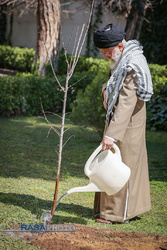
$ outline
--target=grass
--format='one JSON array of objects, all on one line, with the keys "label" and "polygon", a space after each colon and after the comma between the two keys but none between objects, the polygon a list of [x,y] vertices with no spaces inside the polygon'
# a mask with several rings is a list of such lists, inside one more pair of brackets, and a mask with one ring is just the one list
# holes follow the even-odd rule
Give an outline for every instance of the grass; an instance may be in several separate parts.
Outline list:
[{"label": "grass", "polygon": [[[58,138],[56,134],[51,132],[48,138],[47,137],[49,127],[44,120],[38,117],[19,117],[15,118],[0,118],[0,181],[1,185],[0,190],[0,230],[8,229],[12,229],[15,223],[33,224],[45,210],[50,210],[52,205],[57,167],[57,151]],[[106,228],[145,233],[162,234],[167,235],[166,224],[166,193],[167,187],[166,182],[167,150],[167,132],[162,132],[148,131],[146,136],[148,153],[151,191],[152,209],[151,211],[141,215],[133,220],[128,224],[123,224],[107,225],[96,223],[93,214],[93,203],[94,193],[76,193],[68,195],[64,198],[58,207],[53,218],[52,223],[72,223],[98,227],[99,228]],[[65,135],[65,141],[70,135],[74,135],[65,146],[63,152],[62,164],[60,178],[58,198],[65,192],[71,188],[77,186],[82,186],[88,184],[88,180],[84,173],[84,165],[89,156],[99,144],[101,139],[97,133],[92,129],[73,125],[68,118],[65,125],[70,128]],[[31,249],[28,244],[16,239],[11,239],[7,236],[2,235],[2,249],[12,249],[13,244],[18,249]],[[59,125],[59,118],[50,118],[55,124]],[[10,248],[4,248],[7,244]]]},{"label": "grass", "polygon": [[2,234],[0,234],[1,239],[0,244],[0,249],[7,250],[11,250],[15,249],[20,250],[39,250],[40,248],[33,246],[26,242],[19,239],[12,238]]}]

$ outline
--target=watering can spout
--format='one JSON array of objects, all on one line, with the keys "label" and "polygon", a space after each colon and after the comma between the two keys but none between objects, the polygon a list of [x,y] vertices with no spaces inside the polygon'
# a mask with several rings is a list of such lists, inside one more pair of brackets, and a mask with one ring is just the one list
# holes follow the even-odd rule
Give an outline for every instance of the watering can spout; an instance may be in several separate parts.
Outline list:
[{"label": "watering can spout", "polygon": [[80,187],[76,187],[72,188],[66,192],[68,193],[66,194],[69,194],[77,192],[101,192],[101,191],[94,183],[90,182],[88,185]]}]

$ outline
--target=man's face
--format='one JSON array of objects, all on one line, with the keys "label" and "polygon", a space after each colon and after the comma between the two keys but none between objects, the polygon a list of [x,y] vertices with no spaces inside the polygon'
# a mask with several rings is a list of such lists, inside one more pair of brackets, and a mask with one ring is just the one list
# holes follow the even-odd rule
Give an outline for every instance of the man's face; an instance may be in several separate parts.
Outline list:
[{"label": "man's face", "polygon": [[118,46],[115,47],[105,48],[100,49],[101,53],[105,56],[105,59],[110,61],[110,68],[113,70],[115,68],[119,61],[121,57],[123,49],[123,47],[122,47],[118,45]]},{"label": "man's face", "polygon": [[101,48],[101,50],[100,48],[101,54],[103,54],[106,60],[110,60],[111,59],[113,54],[116,47],[111,47],[109,48]]}]

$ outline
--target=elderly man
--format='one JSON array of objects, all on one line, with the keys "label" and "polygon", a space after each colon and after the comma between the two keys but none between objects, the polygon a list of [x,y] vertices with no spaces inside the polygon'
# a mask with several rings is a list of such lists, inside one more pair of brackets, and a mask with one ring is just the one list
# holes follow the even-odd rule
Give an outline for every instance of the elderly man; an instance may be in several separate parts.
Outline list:
[{"label": "elderly man", "polygon": [[113,24],[110,24],[94,32],[94,43],[96,47],[98,47],[106,59],[110,61],[110,66],[111,70],[108,82],[104,85],[102,89],[104,101],[103,100],[104,107],[107,111],[106,120],[106,124],[102,141],[103,145],[103,150],[110,149],[115,141],[121,152],[122,160],[131,170],[131,175],[127,184],[115,195],[109,196],[105,193],[95,193],[94,209],[94,213],[99,215],[97,221],[104,223],[126,222],[130,219],[151,209],[150,192],[146,147],[145,140],[146,111],[145,102],[149,101],[153,92],[151,76],[148,66],[141,47],[138,41],[134,40],[126,42],[125,39],[125,32],[119,27]]}]

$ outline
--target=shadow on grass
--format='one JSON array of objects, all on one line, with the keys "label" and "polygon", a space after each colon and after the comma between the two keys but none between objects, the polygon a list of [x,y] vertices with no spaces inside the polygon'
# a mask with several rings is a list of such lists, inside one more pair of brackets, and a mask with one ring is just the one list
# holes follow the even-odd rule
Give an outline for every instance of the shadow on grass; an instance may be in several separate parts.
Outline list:
[{"label": "shadow on grass", "polygon": [[[5,204],[9,204],[14,205],[18,207],[18,206],[26,210],[30,210],[32,214],[36,215],[38,219],[39,219],[43,212],[46,211],[50,210],[52,206],[52,202],[50,201],[39,199],[33,196],[29,195],[20,194],[12,193],[2,193],[1,191],[0,196],[0,202],[4,203]],[[60,203],[52,219],[52,223],[65,223],[63,222],[70,223],[74,223],[87,224],[86,220],[83,218],[91,218],[92,216],[92,211],[93,210],[88,207],[84,207],[80,205],[76,205],[72,203],[70,204],[66,204]],[[73,216],[63,216],[57,215],[58,210],[62,210],[64,212],[68,212],[73,214]]]},{"label": "shadow on grass", "polygon": [[[17,178],[21,176],[32,178],[38,178],[46,180],[55,180],[57,172],[57,163],[58,157],[55,151],[58,150],[57,144],[59,143],[59,137],[52,131],[47,139],[49,127],[43,119],[36,117],[20,117],[18,118],[0,118],[0,126],[3,133],[1,133],[0,148],[1,155],[0,160],[0,176],[9,178],[7,177]],[[67,118],[66,121],[66,128],[70,128],[64,135],[64,143],[72,134],[74,137],[70,139],[63,149],[62,162],[60,178],[73,177],[73,176],[77,177],[86,178],[84,174],[84,166],[88,158],[99,144],[102,138],[92,129],[73,125],[71,121]],[[167,181],[167,158],[166,154],[167,142],[167,133],[162,131],[147,131],[146,136],[148,156],[150,180],[163,181]],[[49,116],[50,121],[60,126],[60,121],[57,117],[55,118]]]},{"label": "shadow on grass", "polygon": [[[21,117],[19,118],[8,118],[0,119],[1,125],[3,132],[0,143],[0,150],[1,154],[0,161],[0,176],[9,178],[7,177],[17,178],[21,176],[32,178],[38,178],[48,180],[55,180],[57,172],[57,167],[58,153],[57,155],[59,138],[52,130],[48,138],[47,137],[49,127],[44,120],[36,117]],[[61,172],[61,178],[65,178],[70,176],[85,177],[84,172],[84,166],[89,156],[100,143],[100,138],[98,134],[91,129],[72,125],[68,118],[66,121],[67,124],[65,129],[69,127],[71,128],[64,134],[64,142],[72,135],[74,136],[68,142],[63,149]],[[56,119],[55,123],[59,126],[59,121]]]},{"label": "shadow on grass", "polygon": [[146,131],[146,140],[147,146],[148,160],[149,172],[150,180],[167,182],[167,150],[166,152],[167,146],[167,133],[164,131]]},{"label": "shadow on grass", "polygon": [[58,224],[71,223],[78,224],[87,225],[87,221],[84,219],[82,218],[84,217],[74,217],[66,216],[54,215],[52,219],[52,224]]},{"label": "shadow on grass", "polygon": [[142,219],[138,216],[135,217],[129,220],[132,221],[140,221]]}]

